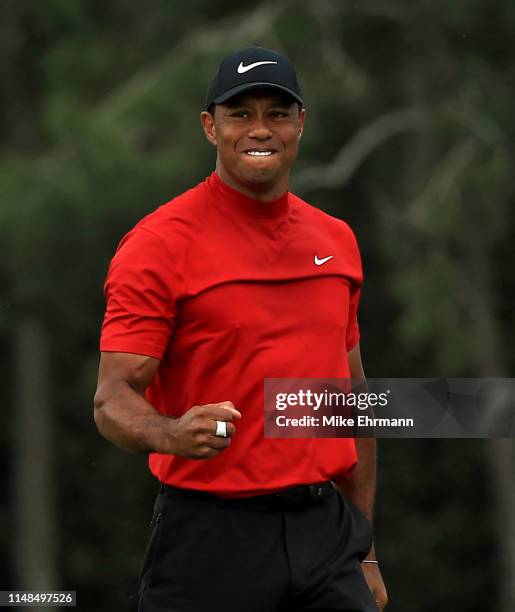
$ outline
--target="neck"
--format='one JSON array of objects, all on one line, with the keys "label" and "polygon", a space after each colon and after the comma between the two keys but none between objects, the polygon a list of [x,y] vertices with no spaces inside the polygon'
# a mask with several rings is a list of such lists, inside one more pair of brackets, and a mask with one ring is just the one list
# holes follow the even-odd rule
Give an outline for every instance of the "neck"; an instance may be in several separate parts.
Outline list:
[{"label": "neck", "polygon": [[233,177],[231,175],[219,161],[216,162],[216,172],[222,181],[234,189],[240,192],[247,197],[263,202],[269,202],[277,200],[287,192],[289,187],[289,173],[276,182],[272,183],[266,183],[258,184],[252,183],[242,184]]}]

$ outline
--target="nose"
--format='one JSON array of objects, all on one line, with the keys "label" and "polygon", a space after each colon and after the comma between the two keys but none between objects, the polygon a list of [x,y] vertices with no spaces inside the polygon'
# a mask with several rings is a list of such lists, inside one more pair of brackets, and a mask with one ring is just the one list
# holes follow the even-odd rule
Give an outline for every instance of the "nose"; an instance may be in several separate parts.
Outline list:
[{"label": "nose", "polygon": [[256,116],[253,122],[248,135],[251,138],[255,138],[259,140],[266,140],[272,136],[272,132],[266,121],[264,117]]}]

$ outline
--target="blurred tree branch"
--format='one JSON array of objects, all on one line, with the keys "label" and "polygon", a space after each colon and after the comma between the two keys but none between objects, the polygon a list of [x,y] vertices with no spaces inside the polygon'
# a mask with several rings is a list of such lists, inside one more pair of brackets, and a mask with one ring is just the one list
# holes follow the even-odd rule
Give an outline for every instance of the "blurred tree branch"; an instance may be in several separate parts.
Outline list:
[{"label": "blurred tree branch", "polygon": [[406,109],[389,113],[375,119],[360,129],[348,143],[344,144],[333,160],[328,164],[318,164],[306,167],[295,174],[293,178],[294,190],[300,194],[305,194],[316,189],[341,188],[351,179],[354,172],[374,150],[395,135],[408,130],[421,130],[428,117],[428,113],[420,109]]}]

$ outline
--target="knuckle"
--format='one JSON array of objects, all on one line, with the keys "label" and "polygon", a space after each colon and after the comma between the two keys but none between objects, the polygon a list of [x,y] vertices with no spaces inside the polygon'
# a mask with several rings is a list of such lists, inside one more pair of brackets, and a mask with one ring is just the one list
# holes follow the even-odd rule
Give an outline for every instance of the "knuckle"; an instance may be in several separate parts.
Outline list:
[{"label": "knuckle", "polygon": [[194,430],[198,438],[200,436],[204,440],[207,430],[205,421],[200,419],[195,423],[194,428]]},{"label": "knuckle", "polygon": [[206,411],[206,410],[205,406],[199,405],[198,405],[193,408],[195,416],[204,416]]},{"label": "knuckle", "polygon": [[192,434],[197,439],[199,435],[203,433],[203,431],[201,425],[197,422],[191,423],[190,430]]},{"label": "knuckle", "polygon": [[197,429],[198,433],[203,434],[204,434],[204,437],[208,437],[206,436],[214,433],[214,426],[211,420],[205,419],[203,419],[198,421],[197,425]]}]

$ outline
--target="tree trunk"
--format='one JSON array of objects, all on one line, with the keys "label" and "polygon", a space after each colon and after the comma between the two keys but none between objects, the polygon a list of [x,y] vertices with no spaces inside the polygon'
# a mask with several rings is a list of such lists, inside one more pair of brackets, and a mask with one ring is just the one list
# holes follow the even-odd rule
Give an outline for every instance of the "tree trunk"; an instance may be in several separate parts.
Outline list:
[{"label": "tree trunk", "polygon": [[[515,442],[512,438],[484,440],[484,450],[491,477],[492,494],[495,504],[494,513],[499,555],[499,601],[495,608],[499,612],[513,612],[515,608],[515,504]],[[469,295],[469,303],[476,330],[476,344],[480,349],[479,358],[481,375],[485,377],[501,377],[505,372],[500,332],[495,317],[495,285],[492,278],[492,263],[488,248],[478,234],[478,224],[476,223],[468,229],[477,233],[470,241],[469,261],[474,274],[475,281],[474,286]]]},{"label": "tree trunk", "polygon": [[15,363],[14,381],[13,446],[14,491],[13,498],[15,525],[14,549],[13,553],[17,590],[55,590],[59,586],[56,566],[57,532],[54,502],[53,424],[54,417],[51,407],[48,340],[37,321],[33,320],[23,320],[14,331]]},{"label": "tree trunk", "polygon": [[500,595],[499,606],[494,608],[500,612],[513,612],[515,608],[515,525],[514,521],[515,513],[515,444],[512,438],[487,441],[485,448],[492,479],[494,494],[497,499],[496,510],[496,520],[499,549],[499,573]]}]

